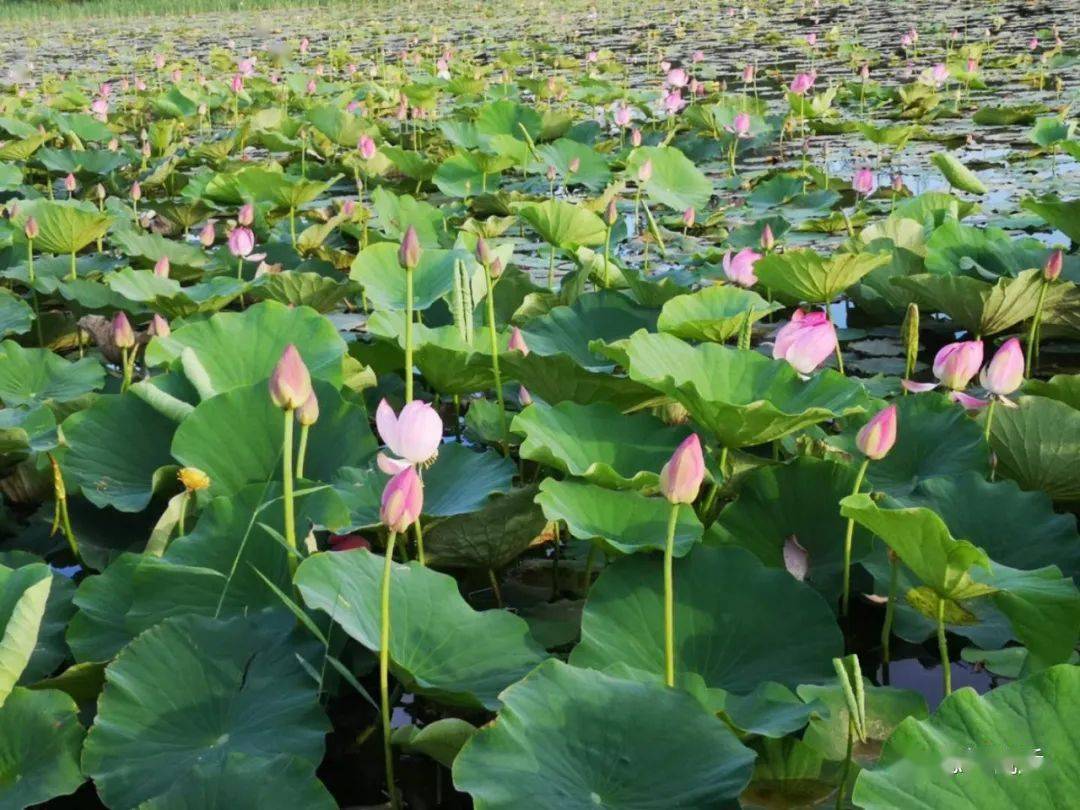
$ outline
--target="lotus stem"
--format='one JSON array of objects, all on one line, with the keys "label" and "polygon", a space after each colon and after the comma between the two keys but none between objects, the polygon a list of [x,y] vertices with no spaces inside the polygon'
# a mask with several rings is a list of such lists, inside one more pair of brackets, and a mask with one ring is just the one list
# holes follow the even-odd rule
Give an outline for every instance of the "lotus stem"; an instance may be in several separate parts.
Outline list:
[{"label": "lotus stem", "polygon": [[238,257],[237,264],[237,279],[242,281],[243,257]]},{"label": "lotus stem", "polygon": [[951,695],[951,670],[948,653],[946,638],[944,615],[945,613],[945,599],[939,596],[937,608],[937,635],[940,659],[942,664],[944,692],[945,696]]},{"label": "lotus stem", "polygon": [[891,627],[893,623],[899,574],[899,568],[898,559],[894,552],[890,549],[888,553],[890,564],[890,574],[888,598],[881,638],[884,681],[888,684],[888,676],[890,657]]},{"label": "lotus stem", "polygon": [[53,453],[48,454],[53,476],[54,492],[56,503],[54,518],[50,535],[54,534],[61,527],[70,549],[76,561],[81,562],[78,544],[71,526],[66,495],[66,490],[61,469]]},{"label": "lotus stem", "polygon": [[426,559],[423,542],[423,534],[419,518],[413,525],[415,538],[417,546],[417,559],[421,566],[426,566]]},{"label": "lotus stem", "polygon": [[39,302],[35,285],[36,281],[36,276],[34,267],[33,244],[33,239],[28,239],[27,259],[28,275],[33,308],[35,319],[35,327],[40,347],[44,347],[44,341],[40,315]]},{"label": "lotus stem", "polygon": [[553,244],[550,249],[547,282],[548,290],[554,290],[554,277],[555,255],[556,248]]},{"label": "lotus stem", "polygon": [[303,479],[309,432],[310,425],[304,424],[301,427],[297,457],[295,478],[298,480]]},{"label": "lotus stem", "polygon": [[76,254],[73,250],[70,255],[70,259],[69,280],[74,282],[77,278],[77,267]]},{"label": "lotus stem", "polygon": [[295,216],[295,207],[290,206],[289,213],[289,221],[291,244],[294,249],[296,248],[296,239]]},{"label": "lotus stem", "polygon": [[665,643],[665,682],[668,687],[675,687],[674,623],[673,557],[674,547],[674,539],[680,504],[674,503],[671,508],[667,529],[664,556],[664,621]]},{"label": "lotus stem", "polygon": [[492,587],[497,607],[501,610],[504,606],[501,590],[499,585],[497,576],[494,569],[488,569],[489,580]]},{"label": "lotus stem", "polygon": [[[847,522],[844,543],[843,590],[841,608],[841,615],[846,617],[848,613],[850,594],[850,574],[852,550],[854,527],[854,520],[850,517]],[[854,486],[851,495],[859,494],[870,460],[869,458],[865,458],[859,468]]]},{"label": "lotus stem", "polygon": [[837,810],[841,810],[844,805],[844,799],[846,792],[846,787],[850,774],[854,742],[854,721],[849,717],[847,733],[847,738],[845,760],[837,793],[835,806]]},{"label": "lotus stem", "polygon": [[295,573],[297,565],[294,552],[297,548],[294,520],[293,463],[293,424],[295,416],[293,409],[284,409],[284,420],[282,462],[284,518],[284,531],[286,542],[290,551],[289,560],[290,572]]},{"label": "lotus stem", "polygon": [[413,300],[414,294],[413,271],[406,268],[405,274],[406,278],[406,311],[405,334],[405,360],[404,364],[405,386],[405,400],[406,404],[413,400]]},{"label": "lotus stem", "polygon": [[492,357],[492,369],[496,394],[500,417],[501,443],[504,457],[508,457],[509,449],[509,440],[506,419],[506,412],[499,363],[498,343],[495,320],[494,300],[495,280],[487,272],[488,288],[486,299],[486,308],[490,345]]},{"label": "lotus stem", "polygon": [[603,276],[605,289],[609,286],[610,282],[609,276],[610,254],[610,244],[612,232],[612,227],[608,226],[605,232],[604,255],[604,265]]},{"label": "lotus stem", "polygon": [[133,351],[122,347],[121,352],[122,382],[121,387],[121,393],[126,392],[131,385],[133,364]]},{"label": "lotus stem", "polygon": [[[837,362],[838,370],[840,374],[846,376],[840,344],[839,337],[837,337],[835,345],[835,355]],[[833,320],[829,304],[827,301],[823,307],[826,315],[829,322],[833,324]]]},{"label": "lotus stem", "polygon": [[1033,351],[1037,351],[1037,347],[1040,325],[1045,298],[1049,285],[1048,281],[1044,280],[1041,286],[1035,312],[1031,324],[1027,341],[1025,364],[1025,377],[1030,379],[1032,372]]},{"label": "lotus stem", "polygon": [[390,532],[385,550],[380,599],[380,637],[379,660],[380,700],[385,771],[391,809],[396,810],[400,807],[394,779],[393,758],[391,739],[391,710],[389,694],[389,648],[391,627],[390,602],[391,573],[393,562],[393,551],[396,538],[396,532]]}]

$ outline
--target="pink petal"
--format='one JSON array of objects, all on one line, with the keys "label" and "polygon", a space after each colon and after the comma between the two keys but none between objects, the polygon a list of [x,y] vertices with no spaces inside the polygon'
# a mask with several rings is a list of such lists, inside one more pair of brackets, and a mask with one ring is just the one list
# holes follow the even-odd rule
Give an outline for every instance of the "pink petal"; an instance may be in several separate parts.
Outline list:
[{"label": "pink petal", "polygon": [[391,457],[380,451],[377,456],[377,465],[381,471],[389,475],[394,475],[413,465],[406,461]]},{"label": "pink petal", "polygon": [[394,450],[397,443],[398,431],[398,420],[392,408],[384,397],[380,402],[377,408],[376,415],[376,424],[378,433],[384,444]]},{"label": "pink petal", "polygon": [[924,382],[922,383],[905,379],[901,381],[901,383],[903,388],[912,393],[918,393],[927,392],[936,388],[938,384],[934,383]]},{"label": "pink petal", "polygon": [[977,410],[988,406],[989,401],[972,396],[959,391],[954,391],[949,394],[950,399],[960,404],[967,410]]}]

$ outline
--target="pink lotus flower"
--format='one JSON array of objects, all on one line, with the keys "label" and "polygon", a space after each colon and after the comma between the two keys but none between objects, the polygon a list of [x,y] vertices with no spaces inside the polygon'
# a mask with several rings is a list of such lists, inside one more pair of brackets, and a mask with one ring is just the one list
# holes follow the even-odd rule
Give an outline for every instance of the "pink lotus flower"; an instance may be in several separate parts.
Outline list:
[{"label": "pink lotus flower", "polygon": [[690,434],[676,449],[670,459],[661,470],[659,484],[661,493],[671,504],[690,504],[697,498],[705,473],[705,468],[700,438],[695,434]]},{"label": "pink lotus flower", "polygon": [[317,422],[319,415],[319,407],[317,398],[313,390],[303,404],[296,411],[296,418],[298,423],[304,427],[309,427]]},{"label": "pink lotus flower", "polygon": [[797,309],[789,322],[779,329],[776,335],[773,351],[773,358],[786,360],[795,370],[802,374],[809,374],[817,368],[836,350],[837,340],[835,329],[824,312],[816,311],[807,312],[801,309]]},{"label": "pink lotus flower", "polygon": [[642,142],[642,134],[640,130],[635,128],[631,133],[631,145],[635,148],[639,147]]},{"label": "pink lotus flower", "polygon": [[578,172],[580,168],[580,158],[575,157],[570,160],[568,164],[568,173],[572,174]]},{"label": "pink lotus flower", "polygon": [[167,320],[159,314],[155,314],[152,319],[151,323],[148,328],[148,332],[151,336],[158,337],[168,337],[171,333],[171,328]]},{"label": "pink lotus flower", "polygon": [[229,234],[227,242],[228,249],[234,257],[243,258],[249,256],[254,249],[255,241],[254,235],[250,228],[243,226],[238,226],[232,230]]},{"label": "pink lotus flower", "polygon": [[171,267],[170,262],[167,256],[161,256],[156,262],[153,271],[155,276],[162,278],[169,278]]},{"label": "pink lotus flower", "polygon": [[313,79],[309,79],[306,85],[306,93],[309,95],[315,94],[317,87],[316,81],[312,78]]},{"label": "pink lotus flower", "polygon": [[853,190],[858,194],[868,197],[874,190],[876,185],[874,176],[871,170],[867,168],[861,168],[855,174],[852,183]]},{"label": "pink lotus flower", "polygon": [[728,131],[734,133],[737,138],[748,138],[751,126],[751,119],[749,114],[745,112],[739,112],[734,118],[732,126],[724,128]]},{"label": "pink lotus flower", "polygon": [[77,186],[77,182],[75,177],[72,173],[68,173],[64,180],[64,187],[69,194],[74,192]]},{"label": "pink lotus flower", "polygon": [[666,80],[669,85],[674,88],[683,88],[689,83],[689,77],[685,70],[681,68],[673,68],[667,72]]},{"label": "pink lotus flower", "polygon": [[934,65],[931,71],[931,78],[934,84],[939,85],[946,81],[949,76],[949,71],[947,67],[944,63],[939,63]]},{"label": "pink lotus flower", "polygon": [[742,74],[742,80],[744,84],[748,84],[754,81],[755,73],[755,68],[751,63],[744,66]]},{"label": "pink lotus flower", "polygon": [[203,227],[199,234],[199,240],[204,248],[209,248],[213,246],[216,237],[214,224],[213,220],[209,220]]},{"label": "pink lotus flower", "polygon": [[423,506],[423,489],[421,481],[414,467],[410,466],[395,474],[388,482],[381,497],[380,520],[391,532],[402,533],[419,519]]},{"label": "pink lotus flower", "polygon": [[674,89],[664,97],[663,102],[664,109],[669,115],[673,115],[679,112],[686,104],[685,100],[682,98],[681,93],[678,89]]},{"label": "pink lotus flower", "polygon": [[231,89],[234,94],[240,94],[244,89],[243,77],[239,74],[236,74],[232,77],[230,85]]},{"label": "pink lotus flower", "polygon": [[865,82],[870,79],[870,72],[868,64],[865,63],[864,62],[859,71],[860,79]]},{"label": "pink lotus flower", "polygon": [[748,288],[757,282],[757,278],[753,271],[754,265],[762,256],[749,248],[744,248],[733,256],[730,250],[726,252],[722,260],[722,268],[727,279],[737,285]]},{"label": "pink lotus flower", "polygon": [[1046,281],[1054,281],[1060,276],[1063,268],[1063,250],[1057,249],[1046,260],[1043,274]]},{"label": "pink lotus flower", "polygon": [[875,414],[858,432],[856,436],[856,445],[861,452],[872,460],[880,460],[890,451],[895,443],[897,434],[897,406],[892,404]]},{"label": "pink lotus flower", "polygon": [[653,167],[651,159],[646,159],[640,166],[637,173],[637,179],[639,184],[647,184],[651,179],[653,171]]},{"label": "pink lotus flower", "polygon": [[398,258],[400,266],[406,270],[414,270],[418,265],[421,257],[422,251],[417,232],[414,226],[409,225],[400,245],[398,253]]},{"label": "pink lotus flower", "polygon": [[775,246],[775,238],[770,225],[766,223],[762,231],[760,239],[760,244],[763,250],[769,251]]},{"label": "pink lotus flower", "polygon": [[628,106],[619,104],[614,108],[614,121],[617,126],[624,128],[630,123],[631,117],[631,110]]},{"label": "pink lotus flower", "polygon": [[1028,49],[1034,51],[1039,47],[1039,38],[1032,36],[1028,43]]},{"label": "pink lotus flower", "polygon": [[31,216],[32,217],[28,217],[24,225],[24,233],[28,240],[32,240],[36,238],[40,232],[40,228],[35,218]]},{"label": "pink lotus flower", "polygon": [[508,350],[520,352],[524,355],[528,355],[530,351],[522,334],[519,328],[514,327],[511,334],[511,337],[508,343]]},{"label": "pink lotus flower", "polygon": [[812,88],[816,80],[814,76],[808,73],[799,73],[794,77],[788,89],[793,93],[800,96],[803,95]]},{"label": "pink lotus flower", "polygon": [[691,57],[691,61],[696,64],[701,62],[705,60],[705,53],[701,50],[697,50],[692,53]]},{"label": "pink lotus flower", "polygon": [[1019,341],[1016,337],[1012,337],[1003,344],[980,374],[980,382],[983,388],[993,395],[1004,397],[1016,391],[1023,382],[1025,359]]},{"label": "pink lotus flower", "polygon": [[358,146],[358,150],[361,157],[365,160],[370,160],[376,155],[377,149],[374,141],[369,135],[362,135],[359,139]]},{"label": "pink lotus flower", "polygon": [[523,408],[533,404],[533,399],[528,389],[524,386],[520,386],[518,392],[518,401]]},{"label": "pink lotus flower", "polygon": [[429,463],[437,454],[443,432],[443,424],[437,412],[430,405],[419,400],[414,400],[403,407],[399,415],[395,415],[389,403],[383,398],[376,411],[376,425],[380,437],[396,458],[380,452],[377,458],[378,468],[389,474],[394,474],[410,466]]},{"label": "pink lotus flower", "polygon": [[585,60],[586,64],[592,64],[598,61],[598,53],[595,51],[591,51],[586,54]]},{"label": "pink lotus flower", "polygon": [[963,390],[978,371],[983,361],[983,343],[979,341],[963,341],[950,344],[942,348],[935,357],[932,369],[934,374],[945,387],[954,390]]},{"label": "pink lotus flower", "polygon": [[310,45],[309,39],[306,36],[301,39],[299,46],[299,51],[301,54],[305,54],[308,52]]},{"label": "pink lotus flower", "polygon": [[691,206],[684,209],[682,217],[685,228],[691,228],[694,226],[696,219],[696,210]]},{"label": "pink lotus flower", "polygon": [[91,102],[91,111],[100,121],[106,121],[108,116],[109,108],[109,104],[106,98],[100,97]]},{"label": "pink lotus flower", "polygon": [[159,54],[154,54],[153,60],[155,68],[159,70],[163,69],[166,63],[166,59],[163,54],[157,53]]},{"label": "pink lotus flower", "polygon": [[135,336],[129,320],[123,311],[118,311],[114,316],[111,325],[111,333],[113,342],[116,347],[122,349],[129,349],[135,346]]},{"label": "pink lotus flower", "polygon": [[817,41],[817,36],[816,32],[811,32],[806,35],[806,42],[811,48],[816,47]]},{"label": "pink lotus flower", "polygon": [[312,394],[312,384],[309,371],[295,345],[289,343],[274,369],[269,380],[269,392],[274,405],[283,410],[295,410],[303,405]]},{"label": "pink lotus flower", "polygon": [[976,59],[968,57],[966,64],[966,73],[973,73],[977,72],[978,68],[978,64]]}]

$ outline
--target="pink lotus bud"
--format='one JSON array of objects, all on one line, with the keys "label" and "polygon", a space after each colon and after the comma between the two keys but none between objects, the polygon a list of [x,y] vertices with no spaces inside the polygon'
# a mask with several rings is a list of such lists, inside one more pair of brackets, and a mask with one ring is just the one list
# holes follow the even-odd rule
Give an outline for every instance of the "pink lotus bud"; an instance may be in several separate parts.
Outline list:
[{"label": "pink lotus bud", "polygon": [[91,112],[97,116],[101,120],[106,120],[109,110],[109,105],[107,99],[100,97],[91,102]]},{"label": "pink lotus bud", "polygon": [[807,91],[811,89],[815,82],[815,77],[807,73],[800,73],[795,76],[789,87],[790,91],[797,95],[804,95]]},{"label": "pink lotus bud", "polygon": [[155,276],[163,278],[168,278],[170,274],[170,262],[167,256],[161,256],[156,262],[153,271]]},{"label": "pink lotus bud", "polygon": [[511,351],[517,351],[527,356],[530,352],[522,333],[519,328],[514,327],[511,334],[511,337],[508,343],[508,349]]},{"label": "pink lotus bud", "polygon": [[313,393],[310,373],[295,345],[289,343],[274,369],[269,381],[270,396],[275,406],[284,410],[295,410],[301,407]]},{"label": "pink lotus bud", "polygon": [[673,68],[667,72],[666,80],[669,85],[675,88],[681,88],[686,86],[689,82],[689,78],[685,70],[681,68]]},{"label": "pink lotus bud", "polygon": [[742,74],[742,80],[744,84],[748,84],[754,81],[755,73],[755,68],[751,63],[744,66]]},{"label": "pink lotus bud", "polygon": [[966,71],[969,73],[975,73],[978,69],[978,64],[976,59],[968,57],[966,64]]},{"label": "pink lotus bud", "polygon": [[172,71],[171,80],[174,84],[178,84],[182,78],[182,72],[178,67]]},{"label": "pink lotus bud", "polygon": [[27,217],[24,227],[24,232],[27,239],[32,240],[38,236],[40,229],[34,217]]},{"label": "pink lotus bud", "polygon": [[533,399],[528,389],[523,386],[520,386],[518,392],[518,401],[523,408],[533,404]]},{"label": "pink lotus bud", "polygon": [[255,238],[253,233],[249,228],[242,226],[238,226],[229,233],[227,244],[229,250],[232,255],[239,258],[246,257],[252,253],[255,243]]},{"label": "pink lotus bud", "polygon": [[630,107],[623,105],[619,105],[615,107],[614,116],[614,120],[617,126],[622,127],[626,127],[630,122],[632,113]]},{"label": "pink lotus bud", "polygon": [[797,536],[793,534],[787,538],[783,546],[782,555],[785,568],[797,581],[804,581],[809,571],[809,551],[799,543]]},{"label": "pink lotus bud", "polygon": [[168,337],[171,333],[171,328],[167,320],[159,314],[155,314],[148,329],[148,333],[152,336],[157,337]]},{"label": "pink lotus bud", "polygon": [[154,55],[153,59],[155,68],[159,70],[163,69],[166,63],[166,57],[162,54],[159,53]]},{"label": "pink lotus bud", "polygon": [[580,158],[576,157],[569,162],[568,167],[568,173],[575,173],[579,171],[580,165]]},{"label": "pink lotus bud", "polygon": [[863,63],[860,69],[860,77],[863,82],[869,80],[870,74],[869,67],[867,63]]},{"label": "pink lotus bud", "polygon": [[700,438],[695,434],[690,434],[676,449],[670,459],[661,470],[659,484],[661,492],[668,501],[674,504],[690,504],[697,498],[705,473],[705,467]]},{"label": "pink lotus bud", "polygon": [[145,81],[140,77],[136,79],[135,84],[136,90],[140,92],[144,92],[147,88]]},{"label": "pink lotus bud", "polygon": [[[379,435],[388,448],[399,459],[390,459],[381,453],[378,461],[381,469],[396,472],[401,460],[410,465],[425,464],[437,455],[443,432],[443,423],[436,410],[429,404],[416,399],[403,407],[399,415],[395,415],[390,405],[383,399],[376,410],[376,425]],[[391,463],[389,470],[386,461]]]},{"label": "pink lotus bud", "polygon": [[684,107],[686,103],[681,94],[680,90],[675,89],[665,96],[663,100],[663,105],[665,110],[669,115],[673,115],[678,112]]},{"label": "pink lotus bud", "polygon": [[666,60],[661,60],[659,64],[661,72],[666,74],[671,68],[671,63]]},{"label": "pink lotus bud", "polygon": [[865,196],[869,196],[874,190],[876,184],[874,176],[871,170],[867,168],[861,168],[855,174],[852,183],[853,190],[858,194]]},{"label": "pink lotus bud", "polygon": [[742,138],[748,137],[751,126],[751,119],[749,114],[745,112],[740,112],[735,116],[731,130],[737,137]]},{"label": "pink lotus bud", "polygon": [[935,84],[940,84],[946,81],[950,75],[947,67],[944,63],[936,63],[931,70],[931,78]]},{"label": "pink lotus bud", "polygon": [[553,182],[557,176],[557,169],[552,165],[548,165],[546,171],[546,177],[549,182]]},{"label": "pink lotus bud", "polygon": [[244,89],[244,85],[243,76],[240,74],[236,74],[232,77],[230,86],[233,93],[236,94],[240,94]]},{"label": "pink lotus bud", "polygon": [[64,186],[66,190],[70,193],[74,192],[77,185],[75,176],[71,173],[68,173],[64,180]]},{"label": "pink lotus bud", "polygon": [[317,398],[313,390],[303,404],[296,411],[296,418],[298,423],[304,427],[309,427],[317,422],[319,415],[319,406]]},{"label": "pink lotus bud", "polygon": [[754,265],[762,256],[749,248],[744,248],[733,256],[730,250],[726,252],[722,260],[723,271],[728,280],[740,286],[748,288],[757,282],[757,278],[753,271]]},{"label": "pink lotus bud", "polygon": [[806,35],[806,40],[807,44],[811,47],[815,47],[817,42],[817,36],[816,32],[811,32]]},{"label": "pink lotus bud", "polygon": [[587,64],[591,64],[597,62],[598,58],[598,53],[595,51],[591,51],[586,54],[585,60]]},{"label": "pink lotus bud", "polygon": [[108,150],[112,152],[117,152],[119,148],[119,142],[117,138],[111,138],[107,145]]},{"label": "pink lotus bud", "polygon": [[694,226],[696,219],[696,210],[691,206],[684,209],[682,217],[685,228],[691,228]]},{"label": "pink lotus bud", "polygon": [[254,207],[252,203],[246,203],[240,207],[237,216],[237,221],[239,225],[247,227],[251,226],[254,220]]},{"label": "pink lotus bud", "polygon": [[299,50],[301,54],[305,54],[308,52],[310,45],[309,39],[305,36],[300,40]]},{"label": "pink lotus bud", "polygon": [[504,271],[504,267],[501,259],[497,256],[493,258],[488,270],[489,274],[492,279],[496,279],[500,278]]},{"label": "pink lotus bud", "polygon": [[988,392],[1001,396],[1006,396],[1017,390],[1023,382],[1025,359],[1019,340],[1013,336],[1003,344],[980,375],[980,381],[982,385]]},{"label": "pink lotus bud", "polygon": [[760,239],[760,244],[763,250],[769,251],[775,246],[775,238],[770,225],[766,223],[762,231]]},{"label": "pink lotus bud", "polygon": [[311,78],[313,79],[309,79],[306,85],[306,93],[310,95],[314,94],[317,89],[317,85],[315,79]]},{"label": "pink lotus bud", "polygon": [[388,481],[381,498],[380,519],[390,532],[403,533],[419,519],[423,505],[423,490],[421,481],[414,467],[408,466]]},{"label": "pink lotus bud", "polygon": [[376,145],[373,139],[370,136],[364,135],[360,137],[358,144],[358,150],[361,157],[365,160],[370,160],[376,155]]},{"label": "pink lotus bud", "polygon": [[806,312],[801,309],[797,309],[788,323],[777,332],[773,352],[774,359],[784,359],[797,371],[803,374],[809,374],[819,366],[835,351],[837,344],[835,329],[824,312],[816,311]]},{"label": "pink lotus bud", "polygon": [[129,321],[126,315],[123,311],[118,311],[114,316],[111,325],[111,330],[113,342],[116,347],[120,349],[129,349],[135,346],[135,338],[133,330]]},{"label": "pink lotus bud", "polygon": [[861,452],[872,460],[880,460],[889,452],[895,443],[897,432],[897,406],[893,404],[883,409],[873,416],[858,432],[856,436],[856,445]]},{"label": "pink lotus bud", "polygon": [[141,199],[142,195],[141,189],[141,185],[137,180],[132,186],[130,191],[130,195],[132,200],[137,202]]},{"label": "pink lotus bud", "polygon": [[904,185],[903,177],[899,174],[894,174],[891,179],[891,187],[894,193],[899,193],[903,191]]},{"label": "pink lotus bud", "polygon": [[209,220],[204,226],[200,232],[199,236],[199,240],[203,247],[208,248],[213,246],[216,237],[214,224],[213,220]]},{"label": "pink lotus bud", "polygon": [[616,224],[618,217],[617,205],[614,197],[609,200],[605,210],[605,222],[608,227],[612,227]]},{"label": "pink lotus bud", "polygon": [[640,130],[635,128],[631,133],[631,145],[635,148],[640,147],[642,140],[642,134]]},{"label": "pink lotus bud", "polygon": [[422,250],[415,227],[411,225],[409,225],[399,247],[398,258],[400,266],[407,271],[414,270],[418,265],[422,254]]},{"label": "pink lotus bud", "polygon": [[1028,44],[1028,48],[1033,51],[1039,47],[1039,39],[1034,36],[1030,38]]},{"label": "pink lotus bud", "polygon": [[1048,281],[1055,281],[1060,275],[1063,268],[1063,251],[1057,248],[1048,258],[1044,266],[1044,278]]},{"label": "pink lotus bud", "polygon": [[639,183],[644,184],[648,183],[652,177],[653,167],[651,159],[647,159],[640,166],[637,173],[637,179]]},{"label": "pink lotus bud", "polygon": [[946,345],[935,356],[932,367],[933,373],[945,387],[955,390],[963,390],[979,370],[983,359],[983,345],[981,341],[961,341]]},{"label": "pink lotus bud", "polygon": [[701,50],[697,50],[692,53],[691,61],[696,64],[702,62],[705,58],[705,53]]},{"label": "pink lotus bud", "polygon": [[493,257],[490,249],[486,241],[483,237],[479,237],[476,244],[475,255],[478,262],[485,267],[489,266]]},{"label": "pink lotus bud", "polygon": [[356,209],[356,201],[351,199],[346,199],[341,206],[341,213],[346,217],[352,218],[355,213]]}]

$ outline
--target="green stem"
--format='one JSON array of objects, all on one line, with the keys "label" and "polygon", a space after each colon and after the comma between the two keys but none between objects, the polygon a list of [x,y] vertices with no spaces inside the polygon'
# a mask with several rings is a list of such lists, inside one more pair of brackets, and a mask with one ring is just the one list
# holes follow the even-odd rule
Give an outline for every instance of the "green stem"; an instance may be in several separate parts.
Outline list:
[{"label": "green stem", "polygon": [[295,476],[298,480],[303,479],[309,432],[310,425],[302,425],[301,427],[298,451],[296,465],[296,471]]},{"label": "green stem", "polygon": [[[850,576],[851,560],[854,526],[854,520],[849,518],[847,522],[844,544],[843,589],[841,608],[841,616],[847,616],[850,596]],[[852,491],[852,495],[858,494],[870,461],[869,457],[865,458],[859,468],[854,486]]]},{"label": "green stem", "polygon": [[243,261],[243,257],[238,257],[237,266],[237,279],[242,280]]},{"label": "green stem", "polygon": [[502,597],[501,589],[498,583],[498,579],[493,569],[488,570],[490,584],[491,584],[497,607],[501,609],[504,605]]},{"label": "green stem", "polygon": [[854,723],[849,718],[847,737],[845,761],[838,789],[835,806],[839,810],[844,806],[844,799],[846,794],[847,784],[850,774],[854,741]]},{"label": "green stem", "polygon": [[421,525],[419,519],[413,524],[415,538],[417,546],[417,559],[421,566],[426,566],[426,559],[423,542],[423,534]]},{"label": "green stem", "polygon": [[1029,331],[1026,350],[1025,369],[1025,377],[1030,379],[1032,372],[1032,364],[1033,352],[1038,340],[1038,331],[1047,290],[1049,286],[1049,282],[1044,280],[1040,290],[1036,308]]},{"label": "green stem", "polygon": [[396,532],[390,532],[385,552],[380,595],[380,636],[379,659],[380,697],[383,739],[384,760],[387,786],[392,810],[396,810],[400,807],[394,779],[393,758],[391,739],[391,709],[389,695],[389,646],[391,626],[390,619],[390,596],[391,574],[393,562],[393,550],[396,538]]},{"label": "green stem", "polygon": [[122,381],[121,393],[126,392],[130,386],[132,377],[132,356],[128,348],[121,348]]},{"label": "green stem", "polygon": [[951,669],[948,654],[944,619],[945,607],[945,600],[939,597],[937,608],[937,635],[939,651],[943,672],[944,693],[946,697],[951,694]]},{"label": "green stem", "polygon": [[549,255],[549,262],[547,280],[547,285],[549,290],[553,290],[554,286],[554,276],[555,254],[556,247],[552,244]]},{"label": "green stem", "polygon": [[296,248],[295,210],[295,207],[290,207],[289,212],[289,221],[291,244],[294,249]]},{"label": "green stem", "polygon": [[668,687],[675,687],[674,624],[673,556],[674,548],[674,538],[680,504],[673,503],[668,522],[664,556],[664,620],[665,642],[665,682]]},{"label": "green stem", "polygon": [[608,226],[605,232],[604,255],[604,271],[603,275],[605,289],[609,286],[610,243],[612,231],[612,227]]},{"label": "green stem", "polygon": [[39,344],[40,347],[44,347],[44,343],[39,304],[36,288],[35,289],[36,276],[34,267],[33,246],[33,240],[28,240],[27,262],[28,266],[28,276],[35,320],[35,326]]},{"label": "green stem", "polygon": [[894,615],[899,573],[899,567],[898,560],[894,553],[889,553],[890,565],[890,574],[888,598],[881,638],[882,644],[882,661],[887,680],[888,667],[890,660],[890,653],[891,631]]},{"label": "green stem", "polygon": [[[994,409],[996,404],[996,399],[991,398],[987,409],[986,418],[986,422],[984,428],[984,438],[988,446],[990,444],[992,421],[994,413]],[[990,470],[990,481],[994,480],[996,471],[993,463]],[[991,457],[993,460],[993,453],[991,449]]]},{"label": "green stem", "polygon": [[492,357],[492,367],[494,382],[500,417],[501,443],[504,456],[508,456],[509,447],[504,396],[502,386],[499,362],[498,344],[495,320],[494,297],[495,282],[488,273],[488,289],[486,299],[486,308],[490,345]]},{"label": "green stem", "polygon": [[[845,370],[838,336],[835,345],[835,355],[837,362],[839,374],[845,375]],[[833,323],[830,307],[827,302],[824,306],[825,313],[829,322]]]},{"label": "green stem", "polygon": [[[297,548],[294,520],[293,469],[293,433],[294,411],[286,408],[284,415],[283,447],[282,456],[283,492],[284,516],[284,533],[290,552],[295,552]],[[294,554],[290,553],[289,558],[290,572],[295,573],[297,562]]]},{"label": "green stem", "polygon": [[70,255],[70,261],[69,280],[74,282],[77,278],[77,274],[76,255],[73,251]]},{"label": "green stem", "polygon": [[177,537],[182,537],[185,532],[184,526],[185,522],[187,505],[189,500],[193,497],[193,493],[189,489],[183,493],[180,503],[177,524]]},{"label": "green stem", "polygon": [[406,404],[413,401],[413,274],[411,270],[406,269],[406,312],[405,335],[405,361],[404,365],[405,383],[405,400]]}]

